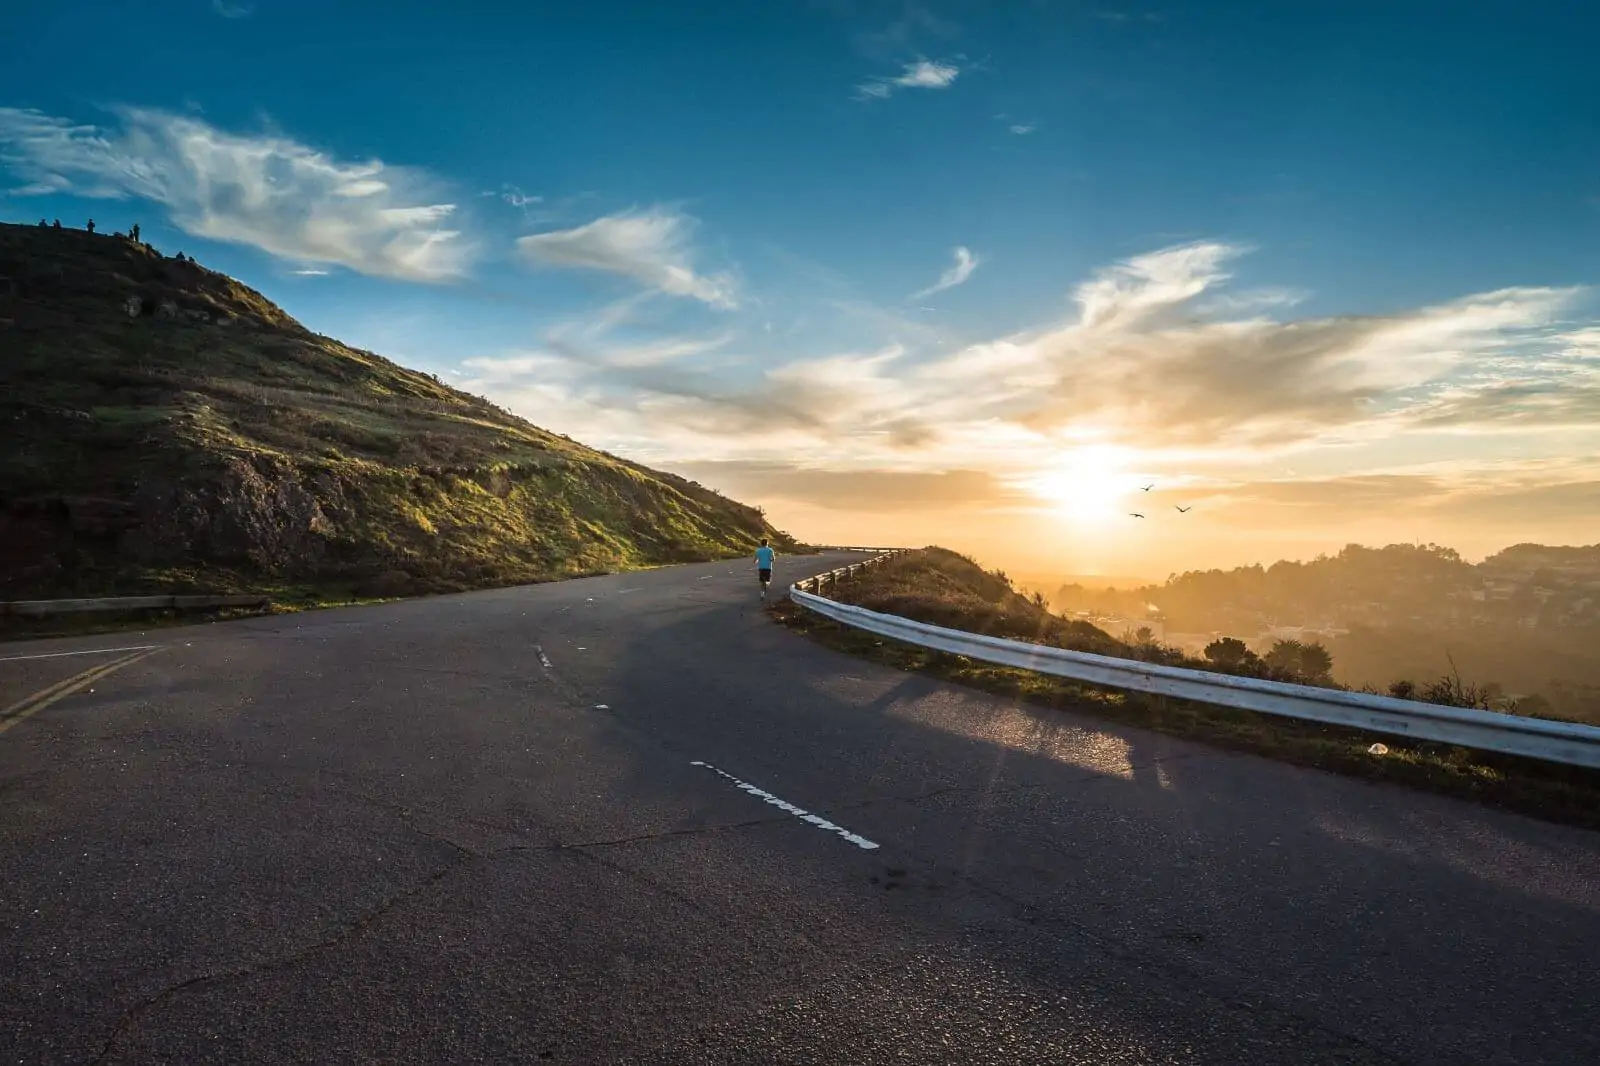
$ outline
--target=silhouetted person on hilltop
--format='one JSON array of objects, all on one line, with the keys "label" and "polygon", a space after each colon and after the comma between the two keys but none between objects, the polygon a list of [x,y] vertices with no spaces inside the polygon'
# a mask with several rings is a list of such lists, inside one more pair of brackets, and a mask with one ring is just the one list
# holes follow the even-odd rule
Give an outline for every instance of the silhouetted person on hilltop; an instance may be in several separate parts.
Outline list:
[{"label": "silhouetted person on hilltop", "polygon": [[61,222],[58,218],[54,220],[52,228],[59,230],[62,226]]},{"label": "silhouetted person on hilltop", "polygon": [[48,228],[46,219],[41,218],[38,224],[40,228]]},{"label": "silhouetted person on hilltop", "polygon": [[130,235],[133,241],[138,242],[140,239],[140,225],[136,223],[131,226]]},{"label": "silhouetted person on hilltop", "polygon": [[87,221],[87,232],[91,234],[95,233],[95,223],[92,218]]}]

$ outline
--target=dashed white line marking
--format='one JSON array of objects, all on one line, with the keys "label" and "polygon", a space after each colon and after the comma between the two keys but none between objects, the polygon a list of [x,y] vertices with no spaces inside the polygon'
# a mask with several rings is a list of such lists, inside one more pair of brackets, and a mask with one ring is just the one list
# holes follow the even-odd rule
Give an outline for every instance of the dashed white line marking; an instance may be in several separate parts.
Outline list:
[{"label": "dashed white line marking", "polygon": [[116,648],[84,650],[30,655],[14,656],[0,658],[0,662],[50,659],[54,658],[94,654],[113,654],[117,653],[150,650],[159,646],[151,645],[141,645]]},{"label": "dashed white line marking", "polygon": [[541,646],[536,646],[537,655],[540,662],[543,667],[548,670],[553,669],[553,665],[549,659]]},{"label": "dashed white line marking", "polygon": [[644,587],[638,586],[636,587],[632,587],[619,590],[615,595],[621,595],[639,591]]},{"label": "dashed white line marking", "polygon": [[816,827],[836,834],[846,841],[864,850],[877,850],[880,845],[856,834],[826,819],[798,807],[756,786],[741,780],[713,765],[702,761],[692,761],[690,765],[708,769],[732,783],[738,788]]}]

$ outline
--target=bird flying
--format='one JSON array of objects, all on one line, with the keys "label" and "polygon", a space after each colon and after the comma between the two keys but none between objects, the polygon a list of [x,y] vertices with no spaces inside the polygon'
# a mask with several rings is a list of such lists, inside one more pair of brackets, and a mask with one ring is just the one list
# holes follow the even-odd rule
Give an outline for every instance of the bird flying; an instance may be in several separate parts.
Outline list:
[{"label": "bird flying", "polygon": [[1151,485],[1141,487],[1141,491],[1149,492],[1154,487],[1152,483]]},{"label": "bird flying", "polygon": [[1192,510],[1192,505],[1188,507],[1178,506],[1175,508],[1181,513],[1186,513]]},{"label": "bird flying", "polygon": [[1138,513],[1130,513],[1132,517],[1141,519],[1145,518],[1145,515]]}]

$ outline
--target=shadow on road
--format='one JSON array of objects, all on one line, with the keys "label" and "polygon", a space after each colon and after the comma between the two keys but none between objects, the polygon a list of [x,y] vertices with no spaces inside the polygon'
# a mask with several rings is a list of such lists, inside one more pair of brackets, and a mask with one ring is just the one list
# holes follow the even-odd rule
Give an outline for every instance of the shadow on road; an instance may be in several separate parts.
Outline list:
[{"label": "shadow on road", "polygon": [[[674,753],[705,760],[883,844],[869,859],[825,839],[748,837],[726,847],[762,850],[763,892],[803,893],[811,863],[838,868],[831,901],[856,918],[900,929],[907,951],[982,952],[1019,985],[1064,998],[1063,1017],[1081,1011],[1137,1030],[1143,1013],[1116,984],[1142,974],[1145,995],[1183,1000],[1151,1007],[1223,1023],[1245,1042],[1279,1033],[1416,1062],[1572,1062],[1600,1058],[1600,1034],[1583,1020],[1600,993],[1600,838],[1585,831],[1553,826],[1439,797],[1273,763],[1079,715],[1020,704],[844,657],[747,613],[726,607],[640,634],[611,664],[618,730],[647,732]],[[852,877],[876,865],[910,869],[920,892],[879,892],[870,877]],[[650,766],[629,787],[650,790]],[[812,899],[795,905],[826,912],[829,901]],[[803,994],[795,988],[771,988],[778,1000]]]}]

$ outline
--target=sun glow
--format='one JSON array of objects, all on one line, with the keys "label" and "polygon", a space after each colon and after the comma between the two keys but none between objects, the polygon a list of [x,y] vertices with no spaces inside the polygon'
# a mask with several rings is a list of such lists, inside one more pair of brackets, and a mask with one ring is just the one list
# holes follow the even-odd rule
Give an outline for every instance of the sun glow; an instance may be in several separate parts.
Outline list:
[{"label": "sun glow", "polygon": [[1138,491],[1137,478],[1126,469],[1127,450],[1101,445],[1093,445],[1075,449],[1062,455],[1055,463],[1023,481],[1023,488],[1053,506],[1054,511],[1063,517],[1087,525],[1105,525],[1137,508],[1131,507],[1129,497]]}]

